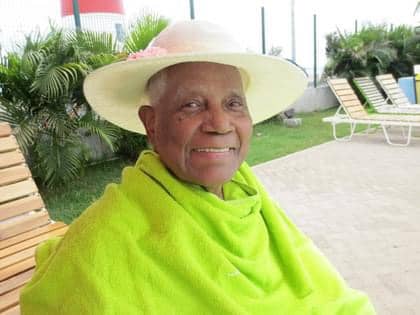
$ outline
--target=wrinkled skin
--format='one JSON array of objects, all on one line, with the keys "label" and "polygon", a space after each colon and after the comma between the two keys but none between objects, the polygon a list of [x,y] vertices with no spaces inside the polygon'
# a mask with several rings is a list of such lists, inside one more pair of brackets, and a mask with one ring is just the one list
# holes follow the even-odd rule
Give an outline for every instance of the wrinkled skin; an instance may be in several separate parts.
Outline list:
[{"label": "wrinkled skin", "polygon": [[151,106],[142,106],[139,110],[139,116],[145,126],[150,141],[162,161],[179,179],[202,186],[223,199],[222,184],[230,180],[245,158],[248,151],[250,139],[252,134],[252,123],[246,103],[241,77],[238,70],[231,66],[213,63],[199,62],[174,65],[164,70],[164,82],[155,83],[151,82],[149,89],[151,96]]}]

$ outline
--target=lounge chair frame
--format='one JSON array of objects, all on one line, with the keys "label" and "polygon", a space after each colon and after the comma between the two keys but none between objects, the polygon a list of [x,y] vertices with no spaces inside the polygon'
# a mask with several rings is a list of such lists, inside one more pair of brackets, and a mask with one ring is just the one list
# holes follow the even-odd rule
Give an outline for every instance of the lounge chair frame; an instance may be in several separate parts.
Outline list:
[{"label": "lounge chair frame", "polygon": [[402,109],[415,109],[420,110],[420,104],[411,104],[408,99],[404,92],[400,87],[392,74],[382,74],[375,77],[377,81],[387,96],[386,101],[390,101],[393,104]]},{"label": "lounge chair frame", "polygon": [[[394,146],[408,146],[411,142],[413,127],[420,127],[420,116],[400,115],[385,115],[375,114],[369,115],[365,110],[350,85],[346,79],[329,79],[327,81],[333,93],[339,101],[340,105],[334,116],[324,118],[323,121],[328,122],[332,124],[334,139],[338,141],[350,141],[354,134],[358,124],[368,125],[367,134],[371,131],[371,126],[380,126],[382,130],[387,143]],[[396,142],[392,140],[388,132],[389,127],[402,127],[402,134],[404,138],[404,142]],[[336,125],[346,123],[350,125],[350,132],[347,136],[339,137],[337,136]],[[407,132],[403,129],[407,127]]]},{"label": "lounge chair frame", "polygon": [[[373,108],[379,113],[407,114],[420,114],[420,106],[414,105],[398,105],[392,102],[392,100],[383,96],[379,89],[376,85],[372,78],[368,77],[357,77],[352,80],[361,94],[362,94],[366,101],[363,105],[369,104]],[[388,105],[388,101],[392,103]]]}]

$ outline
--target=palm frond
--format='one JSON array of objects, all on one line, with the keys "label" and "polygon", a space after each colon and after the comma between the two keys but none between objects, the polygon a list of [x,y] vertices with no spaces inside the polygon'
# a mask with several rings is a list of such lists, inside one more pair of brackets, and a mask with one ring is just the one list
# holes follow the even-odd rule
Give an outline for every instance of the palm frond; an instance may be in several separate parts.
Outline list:
[{"label": "palm frond", "polygon": [[79,123],[79,127],[86,129],[90,133],[98,136],[103,142],[107,144],[112,151],[115,152],[117,148],[115,144],[116,144],[120,136],[120,128],[108,122],[97,117],[91,112],[82,117]]},{"label": "palm frond", "polygon": [[35,170],[37,174],[42,173],[41,177],[44,184],[48,187],[70,181],[78,177],[85,161],[83,149],[83,145],[78,138],[71,137],[62,141],[58,141],[51,137],[45,136],[35,145],[35,151],[37,156]]},{"label": "palm frond", "polygon": [[31,87],[31,91],[37,91],[48,98],[53,99],[68,94],[71,86],[76,83],[76,81],[86,76],[87,70],[87,66],[79,63],[70,62],[62,65],[58,65],[43,63],[38,67],[35,75],[35,79]]},{"label": "palm frond", "polygon": [[82,52],[89,55],[96,54],[112,54],[116,52],[117,46],[116,41],[111,33],[97,32],[89,31],[85,30],[80,32],[71,32],[67,34],[67,41],[72,45],[77,48]]},{"label": "palm frond", "polygon": [[27,154],[34,143],[38,132],[38,126],[35,119],[27,115],[28,110],[27,106],[23,103],[19,101],[13,103],[3,98],[0,98],[0,121],[8,122],[12,127],[14,129],[14,133],[19,144],[24,153]]},{"label": "palm frond", "polygon": [[105,65],[107,65],[119,60],[120,60],[119,56],[118,55],[110,54],[96,54],[98,55],[93,55],[89,56],[86,60],[86,62],[92,69],[96,69]]},{"label": "palm frond", "polygon": [[128,53],[136,52],[142,49],[145,49],[152,39],[158,35],[169,23],[169,20],[163,17],[156,14],[150,13],[144,13],[131,25],[129,33],[125,40],[124,48]]},{"label": "palm frond", "polygon": [[77,122],[73,120],[72,121],[64,110],[60,110],[52,111],[51,109],[47,110],[44,110],[38,113],[38,120],[42,127],[42,132],[54,137],[57,138],[57,141],[61,141],[69,137],[74,134],[77,128]]}]

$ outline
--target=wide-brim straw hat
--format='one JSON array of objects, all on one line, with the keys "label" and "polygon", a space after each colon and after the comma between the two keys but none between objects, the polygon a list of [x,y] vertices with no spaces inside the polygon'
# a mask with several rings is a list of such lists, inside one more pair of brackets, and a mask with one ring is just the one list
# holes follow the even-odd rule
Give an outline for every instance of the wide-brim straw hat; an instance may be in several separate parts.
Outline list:
[{"label": "wide-brim straw hat", "polygon": [[240,70],[250,114],[254,124],[264,120],[280,112],[293,103],[303,92],[307,84],[306,77],[302,70],[293,64],[279,57],[263,55],[248,52],[228,34],[218,26],[208,22],[194,20],[178,22],[164,29],[150,44],[145,50],[129,56],[126,61],[119,62],[105,66],[94,71],[86,77],[84,84],[84,92],[87,100],[94,110],[103,118],[125,129],[135,132],[145,134],[145,129],[138,116],[138,110],[141,105],[149,105],[146,90],[147,81],[157,72],[165,68],[179,63],[192,62],[210,62],[234,66]]}]

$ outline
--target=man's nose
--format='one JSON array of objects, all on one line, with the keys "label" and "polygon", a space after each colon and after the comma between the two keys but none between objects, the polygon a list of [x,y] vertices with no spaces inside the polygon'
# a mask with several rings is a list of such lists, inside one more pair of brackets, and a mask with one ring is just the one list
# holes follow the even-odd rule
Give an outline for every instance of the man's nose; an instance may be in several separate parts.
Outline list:
[{"label": "man's nose", "polygon": [[210,107],[210,105],[206,113],[205,120],[203,123],[203,131],[208,132],[221,134],[225,134],[230,132],[234,129],[231,123],[231,118],[227,112],[220,106]]}]

